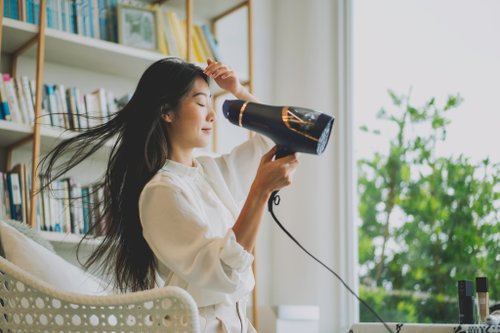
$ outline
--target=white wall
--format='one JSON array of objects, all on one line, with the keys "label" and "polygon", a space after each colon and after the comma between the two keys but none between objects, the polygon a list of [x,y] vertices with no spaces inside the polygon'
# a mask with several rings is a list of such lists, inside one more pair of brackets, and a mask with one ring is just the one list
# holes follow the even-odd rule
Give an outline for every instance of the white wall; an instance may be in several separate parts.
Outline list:
[{"label": "white wall", "polygon": [[[350,161],[350,131],[348,75],[348,42],[343,38],[349,31],[344,31],[348,12],[347,1],[312,0],[308,1],[298,0],[255,0],[254,26],[256,94],[262,101],[278,105],[295,105],[313,109],[336,116],[336,120],[328,148],[322,157],[301,155],[301,165],[291,187],[280,192],[283,201],[275,211],[286,228],[311,252],[346,279],[349,285],[357,289],[356,265],[357,261],[357,245],[351,212],[353,168]],[[334,276],[305,254],[267,217],[260,232],[257,255],[259,303],[271,305],[285,304],[316,305],[320,307],[320,332],[346,332],[351,323],[357,320],[358,305]]]}]

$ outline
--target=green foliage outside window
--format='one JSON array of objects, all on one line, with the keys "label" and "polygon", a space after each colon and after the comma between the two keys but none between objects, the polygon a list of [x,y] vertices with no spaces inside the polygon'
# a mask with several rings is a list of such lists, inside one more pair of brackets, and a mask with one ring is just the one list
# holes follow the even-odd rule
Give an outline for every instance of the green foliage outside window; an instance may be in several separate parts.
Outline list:
[{"label": "green foliage outside window", "polygon": [[[449,123],[448,113],[459,106],[462,100],[460,95],[449,96],[444,105],[439,105],[433,97],[423,105],[418,107],[411,104],[409,96],[401,96],[389,91],[394,107],[392,112],[382,108],[377,117],[396,126],[397,134],[390,141],[388,151],[375,153],[371,158],[358,160],[358,175],[359,213],[362,223],[359,231],[360,291],[362,297],[387,321],[412,322],[458,323],[457,281],[463,279],[474,280],[478,276],[487,276],[490,282],[490,299],[500,300],[500,163],[494,163],[487,158],[479,163],[474,163],[465,156],[437,156],[435,147],[446,138],[446,127]],[[360,311],[361,321],[376,321],[374,317],[361,306]],[[362,130],[376,134],[380,133],[362,126]],[[462,133],[466,136],[474,133]]]}]

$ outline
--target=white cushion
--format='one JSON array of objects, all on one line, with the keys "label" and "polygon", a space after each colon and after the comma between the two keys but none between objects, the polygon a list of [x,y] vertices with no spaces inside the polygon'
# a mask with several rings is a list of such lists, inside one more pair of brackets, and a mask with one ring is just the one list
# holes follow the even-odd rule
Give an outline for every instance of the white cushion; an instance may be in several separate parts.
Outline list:
[{"label": "white cushion", "polygon": [[17,266],[54,287],[58,289],[84,294],[99,295],[107,294],[105,290],[106,283],[66,261],[61,257],[42,246],[5,223],[0,221],[0,243],[2,244],[5,254],[5,258]]}]

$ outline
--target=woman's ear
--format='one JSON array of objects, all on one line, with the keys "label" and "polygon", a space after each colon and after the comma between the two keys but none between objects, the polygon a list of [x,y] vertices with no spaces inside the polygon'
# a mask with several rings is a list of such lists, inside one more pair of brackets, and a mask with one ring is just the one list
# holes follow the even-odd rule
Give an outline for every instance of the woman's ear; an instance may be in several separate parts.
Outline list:
[{"label": "woman's ear", "polygon": [[167,123],[172,123],[174,119],[174,116],[173,112],[168,112],[161,115],[161,116],[163,120]]}]

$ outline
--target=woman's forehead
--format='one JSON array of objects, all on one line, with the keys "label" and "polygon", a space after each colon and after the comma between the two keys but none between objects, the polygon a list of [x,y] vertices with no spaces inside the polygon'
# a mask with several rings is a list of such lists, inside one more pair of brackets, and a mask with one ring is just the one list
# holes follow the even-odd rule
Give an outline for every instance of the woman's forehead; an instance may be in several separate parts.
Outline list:
[{"label": "woman's forehead", "polygon": [[189,96],[194,97],[200,96],[204,96],[211,99],[211,95],[210,90],[208,85],[203,79],[199,78],[197,78],[189,94]]}]

